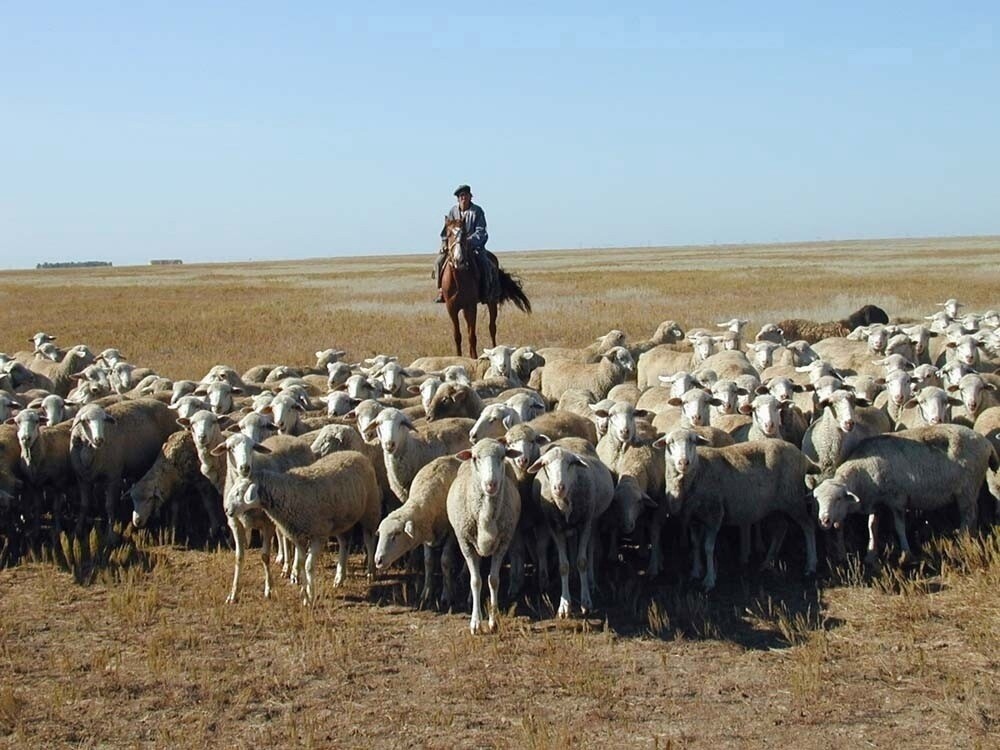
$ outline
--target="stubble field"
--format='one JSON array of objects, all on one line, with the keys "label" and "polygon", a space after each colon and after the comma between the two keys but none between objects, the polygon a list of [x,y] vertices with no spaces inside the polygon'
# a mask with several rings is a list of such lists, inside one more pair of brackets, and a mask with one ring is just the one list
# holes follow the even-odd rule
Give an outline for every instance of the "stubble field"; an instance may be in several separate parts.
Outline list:
[{"label": "stubble field", "polygon": [[[260,563],[249,554],[242,600],[224,604],[232,571],[232,552],[191,550],[147,534],[131,536],[129,564],[108,566],[87,586],[50,561],[51,550],[0,575],[0,747],[372,747],[861,747],[998,747],[1000,734],[1000,533],[988,529],[980,538],[926,535],[917,565],[901,571],[889,560],[873,573],[854,565],[824,574],[816,587],[800,584],[797,541],[789,538],[786,570],[741,574],[733,558],[722,552],[719,589],[706,597],[684,586],[685,559],[675,551],[661,580],[645,581],[614,565],[603,580],[597,616],[556,624],[549,602],[528,595],[512,603],[497,635],[471,637],[466,612],[447,614],[414,610],[414,576],[400,570],[366,586],[355,554],[349,586],[332,589],[331,556],[323,558],[318,605],[303,609],[292,586],[281,580],[271,601],[262,600]],[[38,329],[57,335],[58,343],[120,348],[127,358],[174,378],[199,378],[215,363],[244,370],[258,363],[309,364],[318,348],[345,348],[353,362],[381,351],[407,361],[420,355],[453,353],[444,307],[432,304],[429,255],[268,263],[0,273],[0,351],[18,351]],[[920,317],[951,296],[977,310],[1000,305],[1000,237],[757,246],[734,246],[499,254],[504,268],[521,276],[536,313],[501,312],[498,341],[511,344],[582,345],[615,327],[642,340],[665,318],[688,328],[744,316],[753,328],[784,317],[839,318],[869,302],[897,317]]]}]

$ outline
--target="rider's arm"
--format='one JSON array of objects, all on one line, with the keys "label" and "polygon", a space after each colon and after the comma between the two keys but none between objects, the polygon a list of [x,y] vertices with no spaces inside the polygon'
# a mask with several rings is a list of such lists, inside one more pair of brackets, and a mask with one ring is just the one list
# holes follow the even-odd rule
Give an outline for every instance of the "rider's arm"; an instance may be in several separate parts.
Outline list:
[{"label": "rider's arm", "polygon": [[482,247],[486,244],[488,237],[485,215],[481,208],[475,212],[475,220],[474,229],[467,239],[473,245],[477,247]]}]

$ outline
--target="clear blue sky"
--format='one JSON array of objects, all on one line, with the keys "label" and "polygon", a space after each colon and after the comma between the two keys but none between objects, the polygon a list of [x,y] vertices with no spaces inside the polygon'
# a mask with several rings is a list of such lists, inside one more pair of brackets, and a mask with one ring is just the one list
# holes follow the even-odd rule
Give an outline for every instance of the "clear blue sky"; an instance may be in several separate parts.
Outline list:
[{"label": "clear blue sky", "polygon": [[458,182],[468,182],[487,213],[493,250],[1000,233],[1000,6],[993,2],[777,3],[618,3],[554,2],[545,5],[382,2],[367,7],[327,2],[0,2],[0,267],[29,267],[40,261],[96,259],[143,264],[155,256],[207,261],[306,257],[383,252],[434,252],[439,225]]}]

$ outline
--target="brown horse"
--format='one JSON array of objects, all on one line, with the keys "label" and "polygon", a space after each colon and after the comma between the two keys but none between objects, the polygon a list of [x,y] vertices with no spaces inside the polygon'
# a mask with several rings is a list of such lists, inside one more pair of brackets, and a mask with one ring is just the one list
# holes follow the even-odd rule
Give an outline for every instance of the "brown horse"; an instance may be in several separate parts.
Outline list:
[{"label": "brown horse", "polygon": [[[478,305],[480,301],[480,269],[466,241],[463,221],[459,219],[445,219],[445,237],[448,257],[442,275],[442,291],[448,313],[452,322],[457,355],[462,355],[462,337],[459,320],[459,312],[465,318],[469,341],[469,356],[474,359],[478,357],[476,329]],[[496,347],[496,322],[499,306],[508,301],[523,311],[531,313],[530,302],[522,290],[520,281],[498,267],[500,294],[495,300],[485,302],[489,311],[489,330],[492,346]]]}]

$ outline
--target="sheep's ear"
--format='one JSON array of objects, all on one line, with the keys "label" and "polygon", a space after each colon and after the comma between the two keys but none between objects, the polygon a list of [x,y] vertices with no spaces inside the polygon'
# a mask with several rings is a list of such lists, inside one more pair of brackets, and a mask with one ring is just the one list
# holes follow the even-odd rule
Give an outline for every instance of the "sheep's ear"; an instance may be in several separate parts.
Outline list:
[{"label": "sheep's ear", "polygon": [[912,398],[905,402],[901,408],[904,410],[909,409],[916,407],[918,402],[916,398]]},{"label": "sheep's ear", "polygon": [[866,407],[871,406],[872,402],[869,400],[861,396],[855,395],[854,400],[856,406]]},{"label": "sheep's ear", "polygon": [[505,458],[515,459],[520,457],[523,455],[521,451],[516,449],[508,448],[505,453]]},{"label": "sheep's ear", "polygon": [[544,434],[538,434],[535,439],[534,443],[539,446],[548,444],[552,442],[550,437]]},{"label": "sheep's ear", "polygon": [[667,401],[668,404],[674,406],[681,406],[683,403],[682,399],[677,397],[673,397]]},{"label": "sheep's ear", "polygon": [[357,416],[356,411],[352,409],[352,410],[343,415],[342,418],[345,422],[356,423],[357,421]]},{"label": "sheep's ear", "polygon": [[241,395],[245,392],[243,389],[239,387],[233,387],[232,386],[231,391],[232,394]]},{"label": "sheep's ear", "polygon": [[104,418],[105,423],[110,424],[117,424],[117,420],[115,417],[106,414]]},{"label": "sheep's ear", "polygon": [[415,385],[411,385],[406,388],[407,392],[413,395],[417,395],[421,394],[420,386]]},{"label": "sheep's ear", "polygon": [[861,498],[858,495],[848,490],[844,493],[854,502],[858,504],[863,502]]},{"label": "sheep's ear", "polygon": [[[765,395],[770,393],[769,388],[765,385],[762,384],[752,391],[756,395]],[[750,392],[742,388],[740,388],[736,391],[738,395],[750,395]]]},{"label": "sheep's ear", "polygon": [[593,414],[601,418],[608,418],[609,414],[608,410],[600,407],[595,408],[595,405],[591,404],[592,405],[588,405]]},{"label": "sheep's ear", "polygon": [[666,434],[661,434],[651,443],[652,447],[659,448],[666,448]]},{"label": "sheep's ear", "polygon": [[11,425],[15,425],[17,421],[13,418],[7,418],[9,419],[5,420],[4,424]]},{"label": "sheep's ear", "polygon": [[654,413],[644,409],[635,409],[634,416],[639,419],[651,419],[655,417]]},{"label": "sheep's ear", "polygon": [[465,449],[455,454],[456,458],[462,461],[467,461],[471,459],[473,455],[472,451],[469,449]]},{"label": "sheep's ear", "polygon": [[415,531],[414,526],[412,520],[407,520],[404,525],[404,533],[412,539],[415,535]]},{"label": "sheep's ear", "polygon": [[373,438],[377,431],[377,423],[372,422],[363,430],[362,434],[364,438],[369,439]]},{"label": "sheep's ear", "polygon": [[219,456],[224,455],[227,451],[227,447],[224,442],[217,445],[210,450],[210,453],[214,456]]},{"label": "sheep's ear", "polygon": [[544,455],[526,468],[526,472],[530,474],[535,474],[543,468],[544,464]]},{"label": "sheep's ear", "polygon": [[804,478],[804,482],[806,487],[811,491],[815,490],[823,480],[819,475],[813,474],[806,474]]},{"label": "sheep's ear", "polygon": [[401,424],[405,427],[411,430],[415,430],[416,429],[411,420],[407,416],[403,415],[403,420],[402,418]]},{"label": "sheep's ear", "polygon": [[569,463],[571,465],[576,465],[584,467],[588,466],[586,462],[576,454],[570,454],[571,457]]},{"label": "sheep's ear", "polygon": [[265,454],[271,454],[272,450],[258,443],[254,443],[253,450],[258,453]]},{"label": "sheep's ear", "polygon": [[954,392],[960,390],[959,386],[955,384],[952,384],[947,386],[945,390],[949,392]]},{"label": "sheep's ear", "polygon": [[750,415],[753,411],[751,404],[745,403],[738,408],[738,412],[743,415]]},{"label": "sheep's ear", "polygon": [[459,388],[454,391],[453,398],[456,402],[464,401],[468,396],[469,389],[465,388]]},{"label": "sheep's ear", "polygon": [[717,407],[723,405],[723,401],[717,398],[708,398],[708,403],[713,406]]},{"label": "sheep's ear", "polygon": [[185,417],[180,417],[175,422],[183,428],[189,428],[191,423],[189,418]]},{"label": "sheep's ear", "polygon": [[658,507],[658,503],[651,497],[646,493],[642,493],[641,498],[642,501],[645,506],[654,509]]},{"label": "sheep's ear", "polygon": [[962,406],[963,404],[962,399],[957,399],[953,397],[948,397],[948,404],[952,406]]}]

